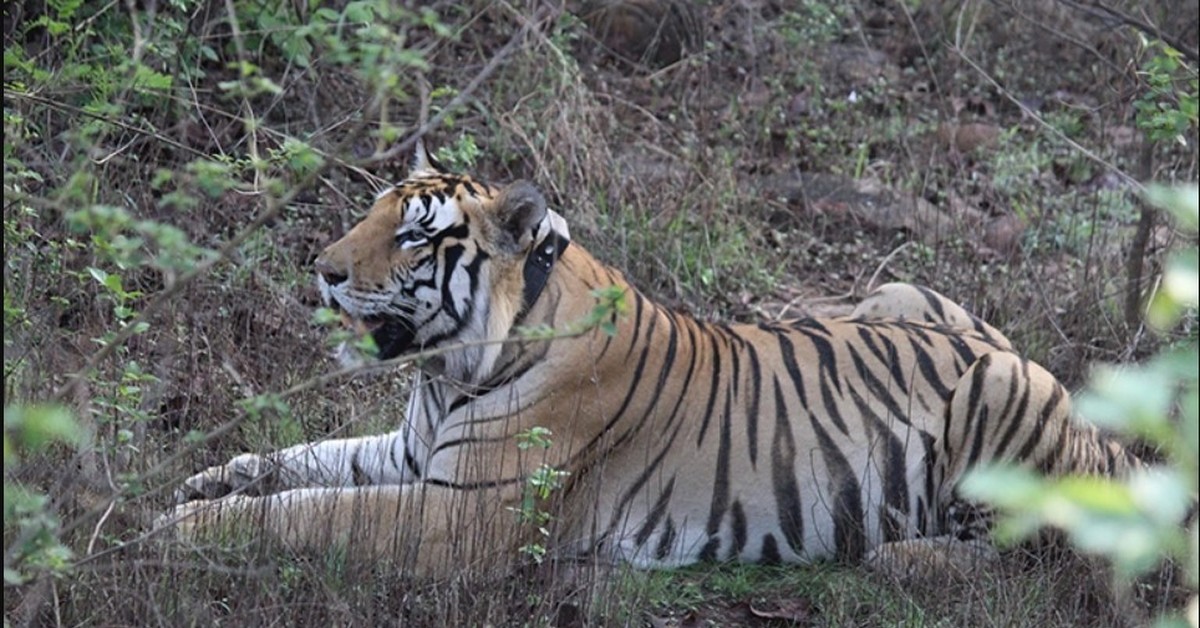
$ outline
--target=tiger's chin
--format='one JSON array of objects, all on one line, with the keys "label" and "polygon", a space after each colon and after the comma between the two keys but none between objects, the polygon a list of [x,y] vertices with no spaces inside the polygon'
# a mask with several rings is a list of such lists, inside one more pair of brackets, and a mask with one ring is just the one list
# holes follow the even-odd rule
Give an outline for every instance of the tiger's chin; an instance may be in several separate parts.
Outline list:
[{"label": "tiger's chin", "polygon": [[415,333],[411,324],[399,318],[372,316],[361,319],[350,316],[343,309],[340,313],[343,326],[360,338],[370,337],[377,350],[373,355],[364,353],[352,342],[342,342],[335,351],[334,356],[344,368],[359,368],[367,366],[372,362],[390,360],[411,351],[414,345]]}]

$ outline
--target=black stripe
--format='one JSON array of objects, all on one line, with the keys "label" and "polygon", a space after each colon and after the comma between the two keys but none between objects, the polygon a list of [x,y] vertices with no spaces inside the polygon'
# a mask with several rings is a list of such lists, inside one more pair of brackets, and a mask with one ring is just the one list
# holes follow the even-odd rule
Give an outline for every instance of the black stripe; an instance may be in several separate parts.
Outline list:
[{"label": "black stripe", "polygon": [[729,560],[734,560],[740,555],[746,545],[747,537],[747,522],[744,510],[740,501],[735,500],[732,505],[730,510],[731,518],[731,527],[733,535],[733,545],[728,549],[727,556]]},{"label": "black stripe", "polygon": [[939,295],[931,290],[923,286],[916,285],[912,286],[917,289],[920,294],[924,297],[934,311],[938,314],[939,320],[945,322],[945,311]]},{"label": "black stripe", "polygon": [[913,356],[917,361],[917,366],[922,376],[942,401],[949,399],[950,391],[942,381],[942,373],[937,371],[937,366],[929,353],[910,336],[907,341],[912,347]]},{"label": "black stripe", "polygon": [[685,375],[679,384],[679,395],[675,402],[668,419],[664,424],[661,433],[666,433],[680,416],[679,411],[683,401],[690,392],[692,378],[695,372],[698,358],[698,349],[693,328],[688,319],[679,320],[673,312],[665,312],[673,326],[673,333],[678,333],[676,326],[681,324],[687,331],[687,338],[686,347],[691,348],[690,357]]},{"label": "black stripe", "polygon": [[[798,327],[797,330],[805,336],[813,345],[818,355],[817,367],[819,367],[823,384],[827,381],[831,382],[836,390],[841,394],[841,378],[839,377],[837,359],[831,343],[825,338],[806,329],[814,326],[815,321],[807,319],[810,324]],[[818,328],[828,333],[825,327]]]},{"label": "black stripe", "polygon": [[424,479],[423,482],[430,485],[460,490],[479,490],[496,488],[518,484],[522,484],[528,480],[525,476],[514,478],[504,478],[500,479],[474,482],[458,482],[437,478],[432,478]]},{"label": "black stripe", "polygon": [[665,513],[666,509],[671,497],[675,481],[675,477],[672,477],[662,491],[651,510],[642,526],[635,536],[635,543],[639,548],[643,546]]},{"label": "black stripe", "polygon": [[975,416],[979,419],[972,422],[971,429],[973,433],[973,439],[971,447],[968,453],[967,461],[964,468],[973,468],[978,461],[982,453],[984,436],[987,430],[987,426],[990,416],[990,406],[983,405]]},{"label": "black stripe", "polygon": [[[619,408],[606,423],[603,429],[599,432],[578,452],[573,456],[572,460],[584,455],[591,455],[593,449],[600,439],[606,437],[613,426],[623,417],[640,386],[644,381],[643,375],[652,344],[647,342],[640,354],[632,375],[631,384]],[[647,337],[652,338],[656,323],[656,318],[652,318],[650,322]],[[639,304],[641,299],[639,295]]]},{"label": "black stripe", "polygon": [[820,390],[824,409],[827,415],[843,435],[849,436],[849,432],[846,424],[841,414],[836,401],[833,397],[828,385],[828,381],[823,375],[820,379]]},{"label": "black stripe", "polygon": [[352,483],[356,486],[363,486],[371,484],[371,480],[369,475],[360,464],[359,459],[362,449],[359,447],[354,450],[351,459]]},{"label": "black stripe", "polygon": [[505,435],[500,436],[478,437],[466,437],[456,438],[441,442],[434,447],[431,454],[435,454],[449,448],[477,443],[502,442],[511,439],[511,436]]},{"label": "black stripe", "polygon": [[[643,318],[646,299],[637,290],[632,290],[635,306],[633,320],[633,335],[629,342],[629,347],[626,354],[625,359],[628,360],[632,354],[634,349],[638,347],[638,342],[643,324]],[[651,339],[653,334],[647,333],[647,338]],[[656,313],[656,308],[651,307],[651,311]]]},{"label": "black stripe", "polygon": [[795,553],[799,554],[803,552],[804,542],[804,527],[801,498],[796,475],[795,463],[797,452],[788,413],[778,378],[773,379],[776,416],[775,431],[771,444],[771,472],[773,492],[776,502],[780,528],[788,544]]},{"label": "black stripe", "polygon": [[[975,370],[968,391],[968,402],[965,416],[959,418],[968,422],[962,429],[965,433],[971,426],[982,398],[982,393],[986,372],[990,367],[992,360],[989,354],[979,359],[974,366]],[[952,401],[946,405],[943,439],[943,448],[949,458],[953,458],[956,454],[949,437],[952,423],[954,418],[951,414],[953,405]],[[957,397],[961,392],[962,381],[955,388],[954,396]]]},{"label": "black stripe", "polygon": [[917,324],[913,324],[903,321],[888,323],[892,326],[920,339],[926,346],[933,347],[933,340],[926,332],[927,328]]},{"label": "black stripe", "polygon": [[[1057,438],[1053,446],[1048,449],[1048,455],[1038,460],[1037,470],[1040,474],[1047,475],[1054,470],[1052,465],[1056,460],[1056,455],[1059,455],[1066,450],[1068,438],[1076,434],[1070,426],[1066,425],[1060,425]],[[1082,463],[1087,461],[1077,459],[1073,457],[1069,457],[1066,462],[1068,470],[1075,470],[1076,467],[1082,467]],[[1087,469],[1079,469],[1083,472]],[[1022,461],[1027,458],[1021,458]]]},{"label": "black stripe", "polygon": [[[1027,363],[1023,363],[1020,376],[1014,376],[1010,382],[1008,392],[1010,399],[1020,396],[1020,400],[996,448],[997,455],[1003,456],[1019,428],[1025,422],[1025,418],[1031,398],[1032,387],[1027,384],[1029,380]],[[1021,390],[1019,395],[1017,389],[1019,384],[1026,384],[1020,386]]]},{"label": "black stripe", "polygon": [[[1016,459],[1023,461],[1028,460],[1033,450],[1041,441],[1045,427],[1062,398],[1063,394],[1061,386],[1055,386],[1053,393],[1039,414],[1039,418],[1035,425],[1034,433],[1030,435],[1019,451]],[[1058,437],[1054,446],[1049,449],[1050,457],[1038,463],[1043,464],[1052,459],[1054,454],[1061,451],[1068,434],[1072,430],[1070,425],[1060,425]]]},{"label": "black stripe", "polygon": [[667,453],[672,450],[672,445],[683,424],[680,423],[664,445],[650,462],[645,466],[632,484],[624,493],[613,510],[608,527],[609,531],[615,530],[624,518],[626,509],[628,505],[658,468]]},{"label": "black stripe", "polygon": [[749,458],[752,470],[756,470],[758,441],[758,429],[761,389],[761,366],[757,352],[753,345],[745,342],[744,346],[747,352],[747,360],[750,366],[751,388],[748,412],[746,416],[746,434]]},{"label": "black stripe", "polygon": [[711,343],[711,350],[709,355],[711,364],[710,366],[712,375],[709,387],[709,396],[706,405],[696,443],[697,447],[701,446],[707,431],[715,406],[717,395],[720,389],[721,374],[720,348],[717,342],[716,334],[702,327],[700,331],[707,331],[707,336]]},{"label": "black stripe", "polygon": [[405,447],[404,462],[406,467],[409,468],[416,478],[421,478],[421,470],[415,458],[406,443]]},{"label": "black stripe", "polygon": [[[864,325],[860,325],[857,330],[859,336],[868,349],[890,373],[900,390],[907,390],[898,355],[895,345],[885,336],[879,335],[877,331]],[[886,356],[875,340],[877,336],[886,349]]]},{"label": "black stripe", "polygon": [[396,471],[402,471],[401,463],[397,458],[396,450],[397,440],[402,437],[396,435],[392,435],[388,453],[389,462]]},{"label": "black stripe", "polygon": [[942,401],[946,401],[950,395],[950,389],[944,383],[937,367],[929,353],[922,347],[910,336],[909,341],[921,374]]},{"label": "black stripe", "polygon": [[954,334],[947,334],[946,339],[961,359],[964,368],[969,367],[978,358],[978,354],[971,349],[960,335]]},{"label": "black stripe", "polygon": [[832,439],[816,418],[810,414],[810,421],[818,440],[822,456],[829,474],[826,486],[832,497],[832,516],[834,525],[835,549],[838,558],[845,561],[856,562],[862,558],[866,548],[866,539],[864,525],[864,515],[861,502],[861,490],[859,483],[848,462]]},{"label": "black stripe", "polygon": [[766,533],[763,537],[761,547],[761,552],[759,562],[765,565],[777,565],[781,563],[781,558],[776,540],[772,534]]},{"label": "black stripe", "polygon": [[731,441],[731,393],[727,387],[725,397],[724,410],[720,420],[719,442],[717,452],[713,490],[709,517],[706,528],[707,533],[711,535],[718,533],[721,521],[729,504],[730,491],[729,476]]},{"label": "black stripe", "polygon": [[789,377],[795,388],[801,407],[806,408],[809,406],[804,387],[802,374],[795,357],[795,348],[790,338],[787,337],[784,332],[775,329],[780,349],[780,357],[788,373]]},{"label": "black stripe", "polygon": [[921,432],[921,442],[924,449],[925,468],[924,473],[924,494],[918,502],[918,523],[922,534],[930,534],[935,532],[929,528],[928,518],[931,513],[927,511],[927,504],[936,504],[939,497],[938,488],[942,480],[936,477],[938,454],[934,437],[926,432]]},{"label": "black stripe", "polygon": [[853,346],[848,345],[847,349],[860,377],[874,396],[883,403],[889,412],[889,416],[897,419],[904,424],[910,426],[911,422],[901,406],[886,385],[878,378],[873,373]]},{"label": "black stripe", "polygon": [[902,540],[906,538],[906,527],[903,522],[894,511],[883,505],[879,505],[877,514],[882,532],[883,540],[886,543],[894,542]]},{"label": "black stripe", "polygon": [[[886,508],[880,507],[881,516],[888,511],[898,511],[907,516],[909,509],[909,497],[904,446],[894,432],[887,427],[853,387],[848,387],[852,399],[858,408],[869,442],[881,440],[884,446],[882,455],[883,459],[882,464],[877,464],[883,483]],[[874,459],[878,457],[878,449],[872,446],[871,454]],[[886,540],[900,540],[900,535]],[[885,537],[888,529],[885,524]]]},{"label": "black stripe", "polygon": [[668,514],[662,534],[659,538],[655,551],[655,558],[659,560],[665,559],[670,553],[673,547],[676,536],[676,530],[672,518]]},{"label": "black stripe", "polygon": [[720,539],[716,536],[710,536],[708,540],[699,553],[698,560],[702,562],[711,562],[716,560],[718,551],[720,546]]}]

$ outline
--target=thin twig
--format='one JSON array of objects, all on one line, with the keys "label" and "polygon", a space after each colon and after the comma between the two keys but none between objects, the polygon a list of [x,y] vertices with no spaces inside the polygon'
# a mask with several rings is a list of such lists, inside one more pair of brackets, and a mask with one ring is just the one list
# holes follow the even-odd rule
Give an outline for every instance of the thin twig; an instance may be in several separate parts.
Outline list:
[{"label": "thin twig", "polygon": [[873,289],[875,282],[886,266],[896,255],[912,244],[911,240],[903,243],[891,251],[879,264],[871,277],[866,284],[866,292],[870,293]]},{"label": "thin twig", "polygon": [[142,129],[113,118],[64,103],[30,93],[12,90],[6,86],[3,91],[4,97],[28,101],[72,114],[89,118],[115,126],[124,130],[152,138],[179,150],[187,152],[194,156],[207,159],[209,155],[181,143],[173,139],[151,130]]},{"label": "thin twig", "polygon": [[458,92],[445,107],[413,132],[409,139],[381,153],[377,153],[362,160],[361,166],[389,160],[412,149],[417,141],[440,123],[471,96],[485,80],[491,76],[517,47],[527,33],[536,25],[540,24],[552,10],[545,7],[524,23],[518,31],[488,62],[463,89]]},{"label": "thin twig", "polygon": [[1044,129],[1050,132],[1053,136],[1067,144],[1092,161],[1102,166],[1107,170],[1115,174],[1139,193],[1145,193],[1145,186],[1112,163],[1088,149],[1066,135],[1061,131],[1045,121],[1041,116],[1004,87],[986,71],[982,68],[959,47],[955,44],[952,48],[956,54],[989,83],[1001,94]]},{"label": "thin twig", "polygon": [[1062,4],[1108,21],[1114,20],[1124,25],[1129,26],[1142,33],[1165,43],[1182,54],[1193,63],[1200,63],[1200,50],[1190,47],[1180,39],[1167,34],[1155,25],[1132,16],[1108,6],[1098,0],[1093,0],[1089,3],[1084,3],[1073,0],[1058,0]]}]

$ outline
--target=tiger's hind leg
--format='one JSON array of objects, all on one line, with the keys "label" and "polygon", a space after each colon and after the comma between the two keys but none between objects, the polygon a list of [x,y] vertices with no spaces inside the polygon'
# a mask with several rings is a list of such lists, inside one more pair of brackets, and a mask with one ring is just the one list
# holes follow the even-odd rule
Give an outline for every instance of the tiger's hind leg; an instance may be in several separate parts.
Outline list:
[{"label": "tiger's hind leg", "polygon": [[942,436],[935,442],[935,480],[941,488],[940,501],[947,506],[955,503],[957,485],[966,471],[982,464],[1001,462],[1014,463],[1050,475],[1068,474],[1125,476],[1145,465],[1118,442],[1102,434],[1093,426],[1074,421],[1069,393],[1051,374],[1039,365],[1006,351],[983,355],[962,375],[948,402]]},{"label": "tiger's hind leg", "polygon": [[[1144,465],[1116,441],[1106,438],[1094,427],[1073,422],[1069,394],[1051,374],[1038,365],[1009,352],[994,352],[981,357],[958,379],[945,408],[944,429],[930,453],[934,507],[929,509],[931,520],[924,526],[938,536],[904,541],[879,547],[867,560],[883,571],[897,575],[910,574],[923,565],[945,565],[945,552],[983,557],[977,550],[985,544],[994,517],[991,508],[962,498],[957,488],[966,471],[984,464],[1004,462],[1031,468],[1048,475],[1077,474],[1098,474],[1124,476]],[[961,563],[956,557],[950,562]]]}]

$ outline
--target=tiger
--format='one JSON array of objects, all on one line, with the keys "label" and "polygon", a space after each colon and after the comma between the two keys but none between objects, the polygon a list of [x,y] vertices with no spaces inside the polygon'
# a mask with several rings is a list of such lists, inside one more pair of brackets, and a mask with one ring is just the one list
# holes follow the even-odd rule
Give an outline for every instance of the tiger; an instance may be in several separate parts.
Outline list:
[{"label": "tiger", "polygon": [[[707,321],[658,304],[572,239],[566,221],[530,181],[498,185],[445,169],[421,146],[407,179],[380,194],[364,218],[318,255],[313,265],[322,298],[349,326],[374,340],[377,361],[409,364],[413,380],[403,419],[397,430],[381,435],[321,440],[264,454],[244,453],[185,479],[162,525],[196,542],[223,530],[247,528],[296,550],[346,547],[369,559],[399,558],[407,574],[441,578],[456,568],[503,565],[534,542],[565,555],[652,570],[703,562],[802,563],[820,560],[868,561],[891,546],[908,555],[986,536],[991,513],[959,494],[963,473],[984,463],[1010,462],[1053,474],[1128,475],[1145,464],[1123,445],[1072,416],[1070,393],[1044,368],[1019,356],[1001,332],[932,289],[897,282],[877,288],[847,316],[736,324]],[[549,515],[531,523],[530,509]]]}]

